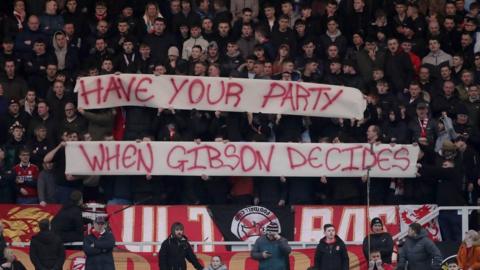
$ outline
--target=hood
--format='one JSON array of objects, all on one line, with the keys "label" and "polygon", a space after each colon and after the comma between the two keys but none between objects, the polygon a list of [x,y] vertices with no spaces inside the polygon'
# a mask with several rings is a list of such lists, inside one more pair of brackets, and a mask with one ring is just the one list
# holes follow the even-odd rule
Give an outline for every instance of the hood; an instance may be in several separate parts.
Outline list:
[{"label": "hood", "polygon": [[45,231],[43,232],[39,232],[34,238],[43,244],[47,245],[52,244],[55,240],[55,234],[50,231]]},{"label": "hood", "polygon": [[238,51],[233,54],[226,53],[227,57],[231,58],[235,58],[239,56],[240,55],[240,51]]},{"label": "hood", "polygon": [[426,230],[422,228],[422,229],[418,235],[414,237],[408,237],[415,240],[420,240],[420,239],[428,237],[427,231]]},{"label": "hood", "polygon": [[342,34],[340,30],[336,30],[338,31],[333,34],[331,34],[327,31],[326,30],[326,35],[333,41],[340,36],[342,35],[340,34]]},{"label": "hood", "polygon": [[[401,118],[401,114],[399,109],[397,108],[393,108],[387,111],[385,116],[388,121],[388,123],[392,124],[396,124],[400,122],[402,120]],[[392,111],[393,112],[395,116],[395,120],[393,121],[390,120],[389,115]]]},{"label": "hood", "polygon": [[60,31],[56,31],[58,32],[55,32],[52,38],[52,44],[56,52],[57,51],[66,51],[68,46],[65,46],[65,47],[61,49],[59,48],[57,43],[55,39],[55,35],[58,33],[62,33]]}]

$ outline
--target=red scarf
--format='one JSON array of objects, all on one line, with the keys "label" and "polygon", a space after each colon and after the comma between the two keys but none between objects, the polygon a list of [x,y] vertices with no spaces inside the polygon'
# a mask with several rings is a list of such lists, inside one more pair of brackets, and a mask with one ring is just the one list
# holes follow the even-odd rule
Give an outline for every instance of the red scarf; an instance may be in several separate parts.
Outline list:
[{"label": "red scarf", "polygon": [[419,124],[421,129],[420,136],[422,138],[426,138],[427,136],[427,128],[429,120],[430,119],[426,118],[424,119],[418,119]]},{"label": "red scarf", "polygon": [[14,10],[13,13],[13,14],[15,17],[17,21],[17,26],[20,32],[21,31],[23,30],[23,23],[25,19],[25,12],[21,13],[18,12]]},{"label": "red scarf", "polygon": [[94,228],[93,226],[90,230],[90,234],[91,234],[96,238],[98,239],[103,234],[99,232],[94,229]]}]

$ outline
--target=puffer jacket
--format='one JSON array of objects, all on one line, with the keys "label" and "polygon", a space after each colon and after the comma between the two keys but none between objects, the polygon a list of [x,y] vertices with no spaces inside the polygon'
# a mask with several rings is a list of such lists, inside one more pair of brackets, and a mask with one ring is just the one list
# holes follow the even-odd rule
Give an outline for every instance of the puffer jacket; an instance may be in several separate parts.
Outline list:
[{"label": "puffer jacket", "polygon": [[457,254],[457,259],[459,268],[462,269],[467,269],[480,270],[480,241],[476,240],[473,244],[471,248],[467,248],[466,244],[462,243]]},{"label": "puffer jacket", "polygon": [[428,238],[427,233],[423,228],[422,230],[417,236],[413,237],[407,236],[406,241],[403,246],[400,250],[399,261],[398,260],[397,270],[402,270],[406,269],[411,270],[437,270],[441,269],[442,257],[441,252],[431,239]]}]

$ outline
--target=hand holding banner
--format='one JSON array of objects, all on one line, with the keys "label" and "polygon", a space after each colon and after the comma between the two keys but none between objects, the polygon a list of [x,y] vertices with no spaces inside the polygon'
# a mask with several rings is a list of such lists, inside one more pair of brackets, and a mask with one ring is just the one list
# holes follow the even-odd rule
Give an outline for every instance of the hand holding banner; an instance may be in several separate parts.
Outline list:
[{"label": "hand holding banner", "polygon": [[288,81],[239,79],[233,78],[182,76],[165,75],[159,76],[144,74],[125,74],[115,75],[108,75],[84,77],[78,80],[75,89],[78,94],[78,108],[94,109],[124,106],[141,106],[157,108],[192,109],[216,111],[251,112],[259,112],[273,114],[285,114],[340,118],[349,118],[362,119],[366,104],[363,94],[357,89],[348,87]]},{"label": "hand holding banner", "polygon": [[370,177],[415,177],[417,159],[419,148],[411,145],[397,145],[393,146],[385,144],[376,145],[362,144],[315,144],[239,142],[234,143],[206,142],[199,144],[192,142],[144,142],[107,141],[103,142],[68,142],[66,149],[66,173],[74,175],[184,175],[237,176],[291,176],[318,177],[322,176],[357,177],[366,175],[370,168]]}]

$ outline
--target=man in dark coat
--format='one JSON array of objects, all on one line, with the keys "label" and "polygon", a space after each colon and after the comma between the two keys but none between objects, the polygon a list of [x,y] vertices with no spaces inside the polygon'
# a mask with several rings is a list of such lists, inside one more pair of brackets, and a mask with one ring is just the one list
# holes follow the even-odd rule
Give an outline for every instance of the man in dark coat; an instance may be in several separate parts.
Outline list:
[{"label": "man in dark coat", "polygon": [[91,230],[89,234],[84,238],[83,251],[85,252],[86,256],[85,270],[115,270],[115,266],[113,256],[113,249],[115,246],[115,239],[111,231],[107,228],[106,224],[106,220],[104,216],[97,216],[94,222],[94,226]]},{"label": "man in dark coat", "polygon": [[391,85],[394,94],[404,93],[414,76],[414,72],[412,63],[409,56],[399,48],[399,44],[398,39],[392,38],[388,40],[388,51],[385,57],[385,75],[387,79]]},{"label": "man in dark coat", "polygon": [[[364,239],[363,244],[363,252],[366,259],[368,261],[370,257],[369,254],[373,251],[379,251],[381,254],[381,258],[384,263],[391,264],[391,260],[393,251],[393,240],[391,235],[383,230],[383,221],[378,217],[376,217],[371,220],[371,227],[372,233]],[[370,238],[370,240],[367,239]]]},{"label": "man in dark coat", "polygon": [[198,260],[191,247],[186,236],[184,234],[184,228],[183,224],[177,222],[172,225],[171,230],[171,234],[162,244],[159,253],[159,270],[168,270],[172,269],[179,270],[186,270],[187,268],[185,258],[193,265],[195,269],[199,270],[203,269],[203,267]]},{"label": "man in dark coat", "polygon": [[55,234],[50,231],[50,221],[47,219],[42,219],[39,223],[40,232],[36,235],[32,237],[30,248],[30,259],[35,267],[36,270],[43,270],[47,269],[52,270],[59,270],[63,269],[63,265],[65,260],[65,251],[62,240]]},{"label": "man in dark coat", "polygon": [[[397,269],[402,269],[415,270],[419,269],[426,270],[434,270],[441,269],[442,256],[438,248],[431,239],[428,238],[427,233],[419,223],[413,223],[409,225],[408,235],[406,241],[400,250],[400,252]],[[408,268],[405,268],[407,264],[408,261]]]},{"label": "man in dark coat", "polygon": [[57,234],[58,234],[64,243],[82,241],[83,237],[83,229],[82,210],[80,206],[82,203],[82,194],[78,191],[74,191],[70,196],[70,201],[66,203],[53,219],[52,222],[52,230]]},{"label": "man in dark coat", "polygon": [[349,263],[348,252],[345,244],[341,238],[336,235],[335,227],[329,223],[324,226],[324,233],[325,235],[320,241],[316,248],[314,260],[314,265],[316,269],[329,270],[349,270]]}]

